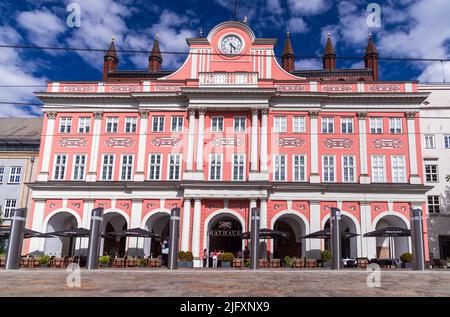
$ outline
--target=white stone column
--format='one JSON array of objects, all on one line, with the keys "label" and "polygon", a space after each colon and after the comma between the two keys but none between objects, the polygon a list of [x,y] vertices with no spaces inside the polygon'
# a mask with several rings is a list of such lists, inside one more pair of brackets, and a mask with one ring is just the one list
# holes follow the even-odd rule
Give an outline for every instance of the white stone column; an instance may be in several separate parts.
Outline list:
[{"label": "white stone column", "polygon": [[50,157],[53,152],[52,150],[53,144],[52,145],[53,137],[55,133],[55,124],[57,113],[55,112],[47,112],[47,124],[44,137],[44,149],[42,154],[41,152],[42,158],[42,163],[41,170],[38,175],[37,180],[40,181],[48,181],[49,177],[50,165]]},{"label": "white stone column", "polygon": [[[92,210],[94,207],[94,200],[84,200],[83,213],[82,220],[82,224],[79,226],[86,229],[90,229],[91,221],[91,214]],[[82,251],[82,255],[87,256],[88,254],[88,244],[89,238],[85,237],[87,238],[81,238],[81,242],[78,242]]]},{"label": "white stone column", "polygon": [[359,130],[359,141],[360,147],[359,145],[360,153],[360,175],[359,182],[362,184],[370,184],[370,179],[368,171],[368,163],[367,140],[367,126],[366,124],[367,112],[358,112],[357,114]]},{"label": "white stone column", "polygon": [[194,259],[194,267],[201,267],[200,250],[201,252],[200,241],[201,218],[201,199],[197,198],[196,198],[194,202],[193,226],[192,229],[192,251]]},{"label": "white stone column", "polygon": [[269,226],[267,222],[267,199],[261,199],[260,202],[260,228],[263,229],[269,228]]},{"label": "white stone column", "polygon": [[[45,233],[47,228],[43,228],[44,215],[45,205],[45,200],[35,200],[34,207],[31,229],[32,230]],[[31,238],[28,253],[31,253],[39,251],[43,252],[44,248],[45,238]]]},{"label": "white stone column", "polygon": [[249,209],[247,223],[247,229],[250,233],[251,229],[251,222],[250,218],[251,216],[251,212],[252,208],[253,208],[257,207],[257,203],[256,199],[250,199],[249,205]]},{"label": "white stone column", "polygon": [[[131,212],[130,223],[130,228],[141,228],[142,210],[142,200],[135,199],[137,200],[132,200]],[[144,256],[143,250],[144,242],[144,238],[132,237],[128,237],[127,246],[127,250],[132,250],[131,255],[140,256]]]},{"label": "white stone column", "polygon": [[371,207],[369,202],[360,202],[361,236],[356,238],[360,240],[361,250],[361,257],[366,257],[370,259],[376,257],[376,238],[363,238],[364,234],[371,231]]},{"label": "white stone column", "polygon": [[268,115],[269,109],[265,107],[261,109],[261,138],[260,159],[260,172],[263,173],[268,173],[268,152],[267,154],[268,148]]},{"label": "white stone column", "polygon": [[134,178],[135,181],[145,181],[145,166],[146,152],[147,154],[146,147],[147,137],[148,121],[149,111],[140,111],[140,123],[138,147],[138,153],[136,170]]},{"label": "white stone column", "polygon": [[91,152],[90,150],[91,157],[90,155],[89,171],[87,175],[86,181],[91,182],[95,182],[97,178],[97,167],[99,151],[98,152],[99,147],[101,130],[101,126],[103,114],[102,112],[94,112],[94,123],[92,141]]},{"label": "white stone column", "polygon": [[311,131],[310,130],[311,143],[311,153],[310,164],[311,168],[310,183],[320,183],[320,176],[318,168],[319,162],[318,137],[319,130],[318,127],[318,119],[319,111],[315,110],[309,112]]},{"label": "white stone column", "polygon": [[[320,206],[320,202],[318,201],[310,201],[310,233],[316,232],[322,229],[321,227]],[[321,248],[321,240],[319,239],[308,239],[310,244],[309,251],[309,257],[318,259],[320,258]]]},{"label": "white stone column", "polygon": [[189,108],[188,110],[189,116],[188,129],[187,150],[186,166],[186,170],[189,172],[193,171],[194,151],[194,145],[195,123],[195,108]]},{"label": "white stone column", "polygon": [[190,233],[190,226],[191,200],[189,199],[185,199],[184,202],[183,211],[181,239],[181,251],[189,251]]},{"label": "white stone column", "polygon": [[196,171],[201,172],[203,172],[203,153],[204,143],[204,125],[206,109],[205,107],[201,107],[197,109],[199,114],[198,123],[198,131],[197,148],[196,167]]},{"label": "white stone column", "polygon": [[257,172],[258,170],[257,153],[258,155],[258,108],[254,106],[251,110],[252,117],[251,136],[251,148],[250,159],[251,167],[250,172]]},{"label": "white stone column", "polygon": [[409,155],[410,169],[410,173],[409,184],[420,184],[421,180],[418,174],[417,150],[416,142],[415,123],[415,117],[418,112],[405,112],[405,116],[407,120],[407,126]]}]

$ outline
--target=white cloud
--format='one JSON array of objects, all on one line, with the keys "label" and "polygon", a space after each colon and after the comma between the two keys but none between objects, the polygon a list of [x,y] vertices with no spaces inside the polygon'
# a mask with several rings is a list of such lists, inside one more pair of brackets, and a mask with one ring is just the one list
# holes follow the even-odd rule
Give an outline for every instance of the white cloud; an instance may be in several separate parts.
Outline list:
[{"label": "white cloud", "polygon": [[288,22],[288,26],[290,33],[294,33],[292,34],[299,33],[303,33],[308,31],[309,29],[307,25],[301,17],[292,17]]},{"label": "white cloud", "polygon": [[46,10],[37,10],[33,11],[29,11],[20,13],[17,17],[17,21],[21,27],[25,29],[28,33],[28,37],[31,42],[37,45],[42,46],[50,46],[55,44],[58,36],[66,30],[66,28],[61,19],[52,13]]},{"label": "white cloud", "polygon": [[321,59],[315,58],[313,59],[305,59],[299,60],[295,62],[295,66],[297,70],[320,70],[323,68],[323,64]]},{"label": "white cloud", "polygon": [[327,11],[331,8],[331,3],[327,0],[289,0],[288,3],[291,12],[295,15],[314,15],[323,13]]},{"label": "white cloud", "polygon": [[276,15],[282,15],[284,12],[280,0],[267,0],[267,8],[269,12],[271,12]]}]

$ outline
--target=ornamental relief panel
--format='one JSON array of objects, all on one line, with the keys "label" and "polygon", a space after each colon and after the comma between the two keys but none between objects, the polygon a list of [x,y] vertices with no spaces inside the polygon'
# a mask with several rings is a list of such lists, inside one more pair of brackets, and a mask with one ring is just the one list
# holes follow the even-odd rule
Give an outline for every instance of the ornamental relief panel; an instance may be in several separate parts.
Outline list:
[{"label": "ornamental relief panel", "polygon": [[181,144],[181,139],[180,139],[173,137],[156,137],[152,139],[152,143],[154,146],[161,147],[167,147],[176,146]]},{"label": "ornamental relief panel", "polygon": [[241,146],[242,144],[242,140],[238,138],[235,138],[232,137],[228,138],[217,138],[211,141],[211,143],[213,146],[222,147],[220,146],[230,147],[234,147]]},{"label": "ornamental relief panel", "polygon": [[140,86],[138,85],[131,85],[121,86],[114,85],[110,86],[110,91],[113,92],[139,92],[140,90]]},{"label": "ornamental relief panel", "polygon": [[345,138],[335,138],[333,139],[326,139],[323,143],[326,148],[350,148],[353,146],[353,142],[351,139]]},{"label": "ornamental relief panel", "polygon": [[275,142],[277,143],[279,147],[301,147],[305,144],[305,140],[302,138],[290,137],[286,137],[284,138],[280,138]]},{"label": "ornamental relief panel", "polygon": [[62,138],[57,141],[57,142],[60,147],[85,147],[87,146],[87,142],[86,139],[82,138]]},{"label": "ornamental relief panel", "polygon": [[110,138],[104,142],[107,147],[132,147],[135,143],[136,142],[132,139],[128,138]]},{"label": "ornamental relief panel", "polygon": [[164,85],[155,85],[154,87],[154,91],[167,92],[172,92],[179,91],[181,90],[180,86]]},{"label": "ornamental relief panel", "polygon": [[289,84],[285,84],[283,85],[277,85],[275,86],[278,91],[287,92],[302,92],[307,90],[306,87],[306,85],[299,85]]},{"label": "ornamental relief panel", "polygon": [[75,92],[88,93],[92,93],[97,91],[98,86],[88,85],[78,85],[74,86],[64,86],[63,89],[64,92]]},{"label": "ornamental relief panel", "polygon": [[351,92],[352,90],[352,85],[345,84],[347,85],[323,85],[322,87],[322,91],[325,92]]},{"label": "ornamental relief panel", "polygon": [[401,91],[400,85],[391,84],[393,85],[386,85],[375,84],[371,85],[368,85],[368,91],[371,92],[378,92],[376,93],[385,92],[400,92],[400,89]]},{"label": "ornamental relief panel", "polygon": [[378,149],[384,148],[388,149],[387,148],[397,149],[403,147],[403,142],[399,139],[376,139],[371,142],[372,146]]}]

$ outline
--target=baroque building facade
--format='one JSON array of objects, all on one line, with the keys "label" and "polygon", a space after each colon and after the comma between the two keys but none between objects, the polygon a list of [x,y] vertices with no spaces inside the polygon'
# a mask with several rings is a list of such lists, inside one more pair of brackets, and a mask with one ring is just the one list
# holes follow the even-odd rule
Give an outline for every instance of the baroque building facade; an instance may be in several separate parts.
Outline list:
[{"label": "baroque building facade", "polygon": [[[36,94],[44,103],[44,119],[37,181],[29,185],[33,190],[33,202],[27,225],[30,229],[45,232],[73,227],[90,228],[90,210],[96,207],[104,207],[103,232],[140,227],[167,237],[170,208],[181,207],[180,249],[193,252],[197,267],[204,249],[217,249],[235,252],[247,244],[238,234],[249,230],[249,209],[259,206],[261,213],[261,227],[290,232],[289,239],[267,241],[267,248],[273,257],[300,256],[319,258],[321,250],[328,248],[328,242],[315,239],[301,239],[304,235],[326,228],[329,224],[330,206],[342,209],[342,230],[359,234],[356,238],[343,239],[343,257],[388,257],[391,251],[396,258],[412,249],[409,238],[384,239],[363,237],[364,233],[387,226],[409,228],[409,211],[412,206],[425,210],[425,194],[430,188],[424,185],[419,118],[420,105],[428,94],[418,91],[417,82],[387,82],[378,80],[378,54],[371,37],[368,43],[362,69],[336,69],[336,55],[329,36],[325,49],[323,70],[296,71],[290,34],[286,37],[281,66],[274,55],[276,39],[256,37],[247,24],[231,21],[216,25],[206,37],[187,39],[189,53],[183,65],[174,72],[160,70],[163,58],[156,38],[149,59],[149,69],[145,71],[117,70],[119,60],[113,40],[105,55],[103,81],[69,82],[49,82],[47,92]],[[118,239],[103,238],[100,252],[112,254],[134,253],[155,256],[159,251],[158,243],[149,239]],[[87,241],[83,240],[78,245],[67,239],[33,239],[26,242],[27,253],[41,252],[63,255],[87,249]],[[427,222],[423,223],[427,242]]]}]

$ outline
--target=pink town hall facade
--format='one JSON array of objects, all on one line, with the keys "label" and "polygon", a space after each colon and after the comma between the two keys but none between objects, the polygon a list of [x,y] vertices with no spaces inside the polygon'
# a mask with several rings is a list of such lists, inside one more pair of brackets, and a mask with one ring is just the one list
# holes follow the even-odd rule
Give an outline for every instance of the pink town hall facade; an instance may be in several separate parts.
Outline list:
[{"label": "pink town hall facade", "polygon": [[[247,244],[238,234],[249,230],[249,209],[259,206],[261,214],[261,227],[290,232],[289,239],[266,241],[272,257],[281,258],[287,256],[319,258],[321,250],[329,248],[327,241],[300,237],[327,227],[331,206],[342,209],[342,230],[360,235],[342,241],[343,257],[389,257],[389,247],[396,257],[411,250],[410,238],[395,238],[393,246],[384,238],[363,238],[364,233],[387,226],[409,228],[409,211],[411,207],[425,208],[425,192],[429,189],[423,185],[420,131],[418,109],[427,94],[417,93],[417,82],[384,82],[378,80],[378,54],[371,37],[364,58],[365,67],[361,69],[336,69],[336,55],[329,36],[323,59],[325,69],[313,71],[295,71],[295,56],[288,33],[280,65],[274,54],[276,39],[256,37],[247,24],[231,21],[216,25],[206,37],[187,39],[189,52],[183,65],[174,72],[160,70],[163,60],[157,38],[149,58],[149,69],[144,71],[117,70],[119,61],[114,40],[105,55],[103,81],[49,82],[47,92],[36,94],[44,103],[44,121],[37,181],[29,185],[33,190],[33,200],[26,227],[43,232],[79,227],[89,228],[91,209],[104,207],[103,233],[139,227],[167,237],[170,209],[181,207],[180,249],[193,252],[196,267],[205,248],[237,252]],[[103,238],[100,253],[157,256],[160,251],[158,242],[145,238]],[[26,242],[26,253],[41,252],[58,255],[77,254],[88,247],[84,238],[78,244],[67,238],[42,239],[34,238]]]}]

